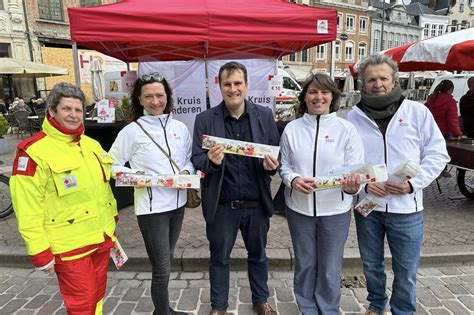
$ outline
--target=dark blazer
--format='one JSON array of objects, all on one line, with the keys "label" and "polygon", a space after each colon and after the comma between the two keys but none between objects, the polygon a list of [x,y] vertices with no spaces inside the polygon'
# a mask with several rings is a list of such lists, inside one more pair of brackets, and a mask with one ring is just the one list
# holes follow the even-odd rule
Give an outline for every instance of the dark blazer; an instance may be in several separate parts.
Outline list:
[{"label": "dark blazer", "polygon": [[[201,183],[202,207],[205,220],[209,224],[213,222],[220,196],[226,160],[225,155],[221,167],[216,169],[212,167],[207,156],[207,150],[202,149],[202,135],[208,135],[220,137],[225,137],[225,132],[223,111],[224,101],[217,106],[197,115],[194,126],[192,156],[191,160],[195,167],[205,173],[205,176]],[[272,111],[268,108],[245,101],[246,108],[249,115],[252,139],[252,142],[277,146],[279,143],[279,135]],[[273,210],[273,206],[270,186],[271,178],[270,176],[276,172],[266,172],[263,168],[263,159],[257,158],[253,158],[256,165],[259,189],[260,187],[262,206],[267,215],[271,217]]]}]

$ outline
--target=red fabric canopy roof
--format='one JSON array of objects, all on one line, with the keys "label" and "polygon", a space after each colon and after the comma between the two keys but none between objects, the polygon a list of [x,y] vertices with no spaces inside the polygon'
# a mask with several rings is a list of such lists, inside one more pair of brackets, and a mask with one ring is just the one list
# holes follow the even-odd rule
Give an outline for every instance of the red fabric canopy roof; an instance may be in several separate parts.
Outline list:
[{"label": "red fabric canopy roof", "polygon": [[336,39],[337,10],[303,6],[276,0],[129,0],[119,3],[94,7],[68,8],[70,24],[71,39],[79,45],[92,49],[128,62],[155,60],[186,60],[200,58],[236,57],[243,58],[254,58],[258,56],[269,56],[275,58]]}]

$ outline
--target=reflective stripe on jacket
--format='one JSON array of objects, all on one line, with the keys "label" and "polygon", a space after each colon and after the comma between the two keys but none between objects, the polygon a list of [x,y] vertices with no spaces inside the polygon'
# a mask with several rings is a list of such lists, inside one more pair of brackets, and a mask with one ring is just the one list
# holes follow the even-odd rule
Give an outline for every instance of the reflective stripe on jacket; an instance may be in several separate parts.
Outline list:
[{"label": "reflective stripe on jacket", "polygon": [[[107,152],[103,150],[98,142],[84,135],[76,143],[71,136],[62,133],[45,120],[43,126],[43,137],[30,138],[21,143],[18,147],[13,173],[10,183],[13,203],[20,233],[25,241],[28,253],[36,267],[48,262],[35,260],[35,255],[44,256],[49,251],[53,254],[60,254],[91,245],[102,243],[105,239],[104,234],[112,237],[115,230],[115,222],[114,218],[117,214],[116,203],[109,184],[110,170],[113,160]],[[36,166],[35,170],[29,174],[25,174],[19,171],[28,168],[28,162]],[[22,159],[19,164],[18,155]]]}]

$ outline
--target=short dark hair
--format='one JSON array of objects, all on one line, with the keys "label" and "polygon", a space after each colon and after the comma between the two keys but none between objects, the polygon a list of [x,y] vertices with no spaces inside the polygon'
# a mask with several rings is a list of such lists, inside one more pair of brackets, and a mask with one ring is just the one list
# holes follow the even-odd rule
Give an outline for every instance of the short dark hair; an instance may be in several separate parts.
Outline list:
[{"label": "short dark hair", "polygon": [[314,83],[318,88],[331,91],[332,96],[332,100],[329,109],[329,113],[336,112],[339,108],[339,101],[341,93],[337,85],[327,74],[321,73],[315,73],[306,80],[303,84],[302,91],[298,97],[299,103],[298,109],[298,114],[302,116],[306,113],[308,109],[307,105],[305,101],[305,97],[311,84]]},{"label": "short dark hair", "polygon": [[166,95],[167,103],[163,113],[168,114],[172,112],[173,106],[172,92],[170,87],[167,81],[163,76],[158,73],[155,73],[147,76],[147,80],[143,79],[145,75],[139,76],[134,83],[132,88],[130,92],[130,120],[135,121],[144,115],[144,107],[141,105],[140,98],[142,91],[142,87],[148,84],[155,83],[159,83],[163,85]]},{"label": "short dark hair", "polygon": [[469,78],[467,82],[468,83],[468,87],[471,91],[472,90],[474,89],[474,76],[473,76]]},{"label": "short dark hair", "polygon": [[244,76],[245,83],[247,83],[248,82],[247,71],[246,67],[242,64],[238,62],[234,61],[230,62],[228,62],[222,66],[219,70],[218,78],[219,82],[219,86],[221,82],[221,76],[224,71],[227,71],[228,75],[230,75],[239,70],[243,72]]},{"label": "short dark hair", "polygon": [[55,85],[54,86],[48,95],[46,102],[47,102],[47,107],[57,113],[57,108],[62,98],[74,98],[80,100],[82,104],[82,109],[85,110],[85,96],[82,90],[78,87],[72,84],[66,82],[62,82]]}]

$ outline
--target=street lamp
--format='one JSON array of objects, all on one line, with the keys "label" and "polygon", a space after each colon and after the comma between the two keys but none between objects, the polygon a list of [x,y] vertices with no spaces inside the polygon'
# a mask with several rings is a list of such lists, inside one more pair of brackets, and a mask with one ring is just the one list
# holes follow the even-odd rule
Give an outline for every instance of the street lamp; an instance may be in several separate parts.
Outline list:
[{"label": "street lamp", "polygon": [[381,39],[380,50],[383,51],[384,49],[384,30],[385,12],[385,0],[382,0],[382,15],[381,32]]}]

